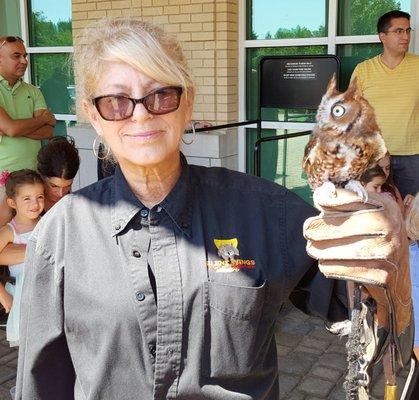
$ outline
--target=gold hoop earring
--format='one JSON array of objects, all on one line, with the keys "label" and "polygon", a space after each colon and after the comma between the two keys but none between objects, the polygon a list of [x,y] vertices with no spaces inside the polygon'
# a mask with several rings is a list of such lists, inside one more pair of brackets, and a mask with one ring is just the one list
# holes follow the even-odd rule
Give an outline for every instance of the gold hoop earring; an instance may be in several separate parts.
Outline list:
[{"label": "gold hoop earring", "polygon": [[182,142],[186,145],[190,145],[194,142],[196,138],[195,123],[194,121],[191,121],[192,135],[192,139],[188,142],[184,140],[184,135],[182,138]]},{"label": "gold hoop earring", "polygon": [[[97,135],[94,140],[93,143],[92,149],[94,154],[96,158],[100,160],[104,160],[109,157],[110,153],[110,149],[103,141],[101,137],[102,136]],[[101,155],[101,147],[107,150],[105,155]],[[97,143],[97,141],[99,138],[99,143]],[[98,147],[99,151],[97,149]]]}]

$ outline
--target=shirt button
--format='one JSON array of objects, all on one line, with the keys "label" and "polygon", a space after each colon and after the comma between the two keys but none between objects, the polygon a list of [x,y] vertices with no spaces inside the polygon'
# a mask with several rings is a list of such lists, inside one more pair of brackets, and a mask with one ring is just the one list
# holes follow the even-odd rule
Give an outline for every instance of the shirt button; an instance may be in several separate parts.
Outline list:
[{"label": "shirt button", "polygon": [[144,293],[140,292],[137,292],[136,294],[136,298],[138,301],[142,301],[146,298],[145,297]]},{"label": "shirt button", "polygon": [[121,228],[121,224],[120,226],[119,224],[115,226],[116,231],[117,230],[120,230]]},{"label": "shirt button", "polygon": [[146,208],[142,208],[140,211],[140,216],[143,218],[147,218],[149,214],[149,210]]},{"label": "shirt button", "polygon": [[182,228],[187,229],[189,226],[190,225],[186,222],[182,222],[181,225]]},{"label": "shirt button", "polygon": [[133,250],[132,255],[137,258],[140,258],[141,256],[140,252],[137,250]]}]

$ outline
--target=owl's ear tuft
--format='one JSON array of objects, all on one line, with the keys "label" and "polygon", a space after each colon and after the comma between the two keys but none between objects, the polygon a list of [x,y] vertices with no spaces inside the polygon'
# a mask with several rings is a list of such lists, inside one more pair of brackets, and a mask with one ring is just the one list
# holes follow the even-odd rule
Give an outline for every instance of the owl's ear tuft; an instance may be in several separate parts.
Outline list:
[{"label": "owl's ear tuft", "polygon": [[325,94],[327,95],[331,95],[332,93],[336,91],[336,83],[337,85],[336,77],[336,73],[333,73],[333,74],[328,84],[327,89]]},{"label": "owl's ear tuft", "polygon": [[358,77],[354,77],[350,83],[346,92],[345,93],[345,98],[347,99],[351,98],[358,99],[363,96],[358,85],[357,78]]}]

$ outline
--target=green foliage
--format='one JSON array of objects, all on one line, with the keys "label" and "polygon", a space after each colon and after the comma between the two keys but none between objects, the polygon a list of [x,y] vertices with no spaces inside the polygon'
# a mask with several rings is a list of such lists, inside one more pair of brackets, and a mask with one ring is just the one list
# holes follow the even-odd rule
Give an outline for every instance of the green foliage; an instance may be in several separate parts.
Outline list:
[{"label": "green foliage", "polygon": [[298,25],[294,28],[288,29],[280,28],[276,31],[274,39],[297,38],[323,37],[326,36],[326,30],[325,26],[321,26],[316,30],[311,30],[305,27],[300,27],[302,26]]},{"label": "green foliage", "polygon": [[68,54],[64,53],[56,53],[54,54],[35,54],[31,55],[32,69],[32,82],[41,89],[48,105],[55,113],[65,114],[75,112],[72,109],[74,101],[71,97],[72,92],[71,87],[74,86],[74,76],[73,71],[69,66]]},{"label": "green foliage", "polygon": [[[64,53],[35,54],[31,55],[32,69],[32,82],[36,85],[41,88],[48,104],[55,113],[70,113],[73,102],[69,93],[71,86],[74,85],[74,76],[73,71],[69,64],[69,54]],[[65,21],[59,21],[55,23],[47,19],[43,13],[39,11],[33,11],[31,14],[31,36],[30,41],[32,46],[72,46],[72,29],[71,20]]]},{"label": "green foliage", "polygon": [[[368,35],[376,33],[376,24],[379,17],[390,10],[400,10],[401,6],[400,1],[390,0],[339,0],[339,35]],[[275,33],[268,32],[262,37],[258,37],[258,34],[251,29],[250,40],[263,39],[309,38],[314,37],[323,37],[327,36],[327,32],[326,27],[322,25],[317,29],[312,30],[303,26],[298,25],[292,28],[285,28],[279,27]]]},{"label": "green foliage", "polygon": [[400,10],[400,2],[392,0],[347,0],[342,2],[342,5],[346,11],[345,3],[349,3],[349,14],[341,13],[345,20],[350,22],[350,26],[344,26],[344,30],[350,30],[349,32],[345,32],[342,34],[353,35],[367,35],[376,33],[376,25],[379,17],[385,13],[392,10]]},{"label": "green foliage", "polygon": [[43,12],[37,11],[33,11],[31,15],[31,46],[72,46],[72,27],[71,20],[65,21],[58,21],[57,23],[47,20]]},{"label": "green foliage", "polygon": [[[273,36],[269,30],[265,35],[264,39],[268,40],[271,39],[276,39],[299,38],[323,37],[327,36],[326,27],[321,25],[318,29],[311,30],[305,27],[298,25],[294,28],[289,29],[285,28],[278,28],[278,29]],[[257,34],[252,30],[250,36],[249,40],[255,40],[259,39]]]}]

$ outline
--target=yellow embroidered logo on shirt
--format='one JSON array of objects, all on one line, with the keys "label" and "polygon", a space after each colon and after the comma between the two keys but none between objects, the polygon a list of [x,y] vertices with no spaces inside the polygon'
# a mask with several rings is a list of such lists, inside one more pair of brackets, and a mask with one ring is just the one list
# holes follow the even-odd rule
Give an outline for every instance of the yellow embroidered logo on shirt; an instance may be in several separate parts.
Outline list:
[{"label": "yellow embroidered logo on shirt", "polygon": [[214,239],[214,244],[218,250],[218,254],[223,260],[207,260],[207,267],[218,272],[227,272],[238,271],[244,268],[255,268],[256,264],[255,260],[241,259],[237,258],[240,254],[238,248],[238,238],[234,238],[230,239]]}]

